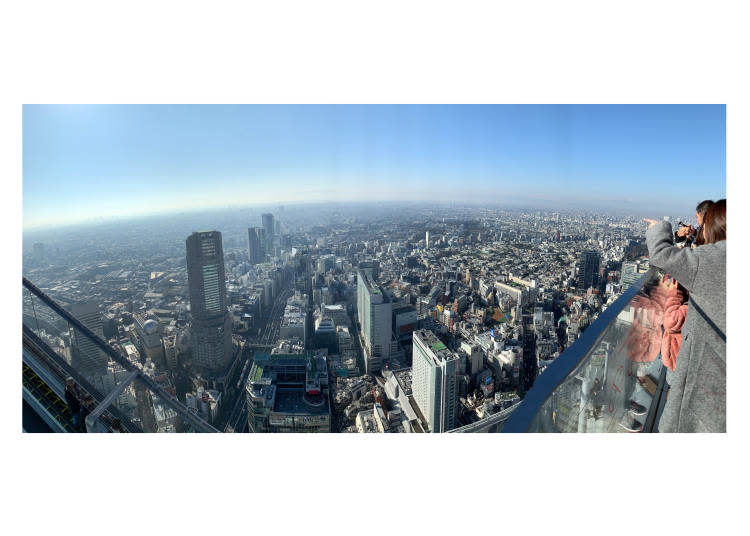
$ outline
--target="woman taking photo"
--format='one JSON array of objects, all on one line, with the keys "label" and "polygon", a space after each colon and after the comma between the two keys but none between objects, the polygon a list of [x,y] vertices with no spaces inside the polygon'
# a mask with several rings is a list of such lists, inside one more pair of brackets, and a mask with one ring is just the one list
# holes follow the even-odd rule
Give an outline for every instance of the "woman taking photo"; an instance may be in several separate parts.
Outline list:
[{"label": "woman taking photo", "polygon": [[666,404],[658,426],[660,432],[726,432],[726,366],[725,343],[726,319],[726,199],[713,204],[705,214],[702,230],[703,245],[695,249],[675,247],[670,222],[645,219],[649,224],[646,236],[651,266],[659,268],[673,277],[691,294],[682,334],[682,341]]}]

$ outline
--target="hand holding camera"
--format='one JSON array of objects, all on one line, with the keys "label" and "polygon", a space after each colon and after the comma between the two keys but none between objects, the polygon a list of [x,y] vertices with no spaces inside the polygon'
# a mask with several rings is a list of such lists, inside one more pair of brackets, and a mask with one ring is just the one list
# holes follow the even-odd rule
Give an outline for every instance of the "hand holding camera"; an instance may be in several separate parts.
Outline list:
[{"label": "hand holding camera", "polygon": [[691,225],[687,225],[681,222],[680,222],[678,231],[676,233],[678,237],[685,237],[690,236],[695,234],[695,228]]}]

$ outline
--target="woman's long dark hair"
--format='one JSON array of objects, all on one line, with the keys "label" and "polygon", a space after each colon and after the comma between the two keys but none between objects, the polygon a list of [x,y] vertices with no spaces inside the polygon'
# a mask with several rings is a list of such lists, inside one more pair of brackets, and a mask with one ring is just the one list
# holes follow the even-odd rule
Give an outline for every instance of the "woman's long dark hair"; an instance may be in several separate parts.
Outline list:
[{"label": "woman's long dark hair", "polygon": [[726,200],[723,199],[716,202],[709,208],[704,217],[703,230],[705,244],[709,244],[721,241],[726,239]]},{"label": "woman's long dark hair", "polygon": [[705,244],[702,230],[705,223],[705,215],[708,210],[714,203],[712,200],[705,200],[696,205],[696,214],[702,215],[703,219],[703,225],[700,226],[696,237],[695,238],[695,245],[701,245]]}]

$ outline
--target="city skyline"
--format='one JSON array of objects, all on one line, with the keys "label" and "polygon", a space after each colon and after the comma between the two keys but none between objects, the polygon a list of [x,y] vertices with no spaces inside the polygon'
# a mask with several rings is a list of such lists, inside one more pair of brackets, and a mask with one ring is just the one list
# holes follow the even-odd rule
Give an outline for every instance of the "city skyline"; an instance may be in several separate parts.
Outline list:
[{"label": "city skyline", "polygon": [[[495,431],[515,412],[536,381],[586,330],[602,328],[595,323],[600,312],[623,309],[622,298],[632,284],[641,289],[651,274],[637,219],[593,214],[445,207],[326,207],[279,207],[272,213],[258,211],[253,218],[231,212],[214,221],[217,231],[190,232],[197,220],[150,222],[95,227],[34,243],[23,256],[25,276],[64,307],[87,300],[96,305],[106,342],[122,360],[110,359],[97,381],[106,392],[131,373],[144,374],[186,406],[167,409],[162,395],[149,398],[139,382],[127,388],[121,406],[103,422],[122,417],[131,431],[189,432],[172,410],[203,419],[190,425],[231,433],[312,431],[338,433],[424,433]],[[575,421],[563,417],[571,405],[589,404],[589,387],[566,389],[568,400],[560,406],[559,426],[569,431],[638,432],[645,422],[628,420],[626,394],[616,415],[603,418],[595,403]],[[24,325],[64,358],[75,351],[66,323],[32,301],[24,300]],[[631,359],[612,340],[591,354],[590,379],[602,378],[602,360]],[[276,234],[257,260],[250,238],[258,223],[273,224]],[[621,337],[629,330],[627,316],[616,315],[624,324],[613,327],[612,336]],[[639,413],[650,404],[639,399]]]},{"label": "city skyline", "polygon": [[724,105],[592,105],[306,106],[210,105],[26,106],[23,115],[23,228],[29,229],[192,210],[283,203],[375,201],[446,201],[524,206],[689,213],[697,200],[726,197],[726,112]]},{"label": "city skyline", "polygon": [[[724,201],[709,215],[705,234],[726,233],[725,200],[741,205],[748,117],[743,60],[748,39],[738,5],[564,3],[381,4],[288,4],[153,5],[137,6],[20,4],[8,11],[5,38],[12,47],[5,127],[7,216],[20,258],[9,259],[9,297],[22,274],[22,310],[7,308],[7,340],[23,342],[8,364],[11,484],[11,525],[64,533],[109,530],[117,504],[141,507],[121,530],[236,532],[238,515],[250,510],[252,530],[318,532],[324,515],[337,526],[356,527],[370,520],[362,503],[392,506],[382,520],[405,530],[456,532],[489,528],[477,499],[502,489],[491,527],[505,531],[607,527],[626,532],[630,522],[612,516],[612,497],[643,497],[643,481],[631,460],[636,441],[679,442],[669,461],[693,469],[666,482],[671,502],[684,505],[700,490],[711,490],[694,515],[657,516],[654,529],[730,530],[737,525],[740,497],[723,475],[742,475],[744,447],[735,384],[745,376],[721,337],[736,331],[735,264],[708,252],[726,249],[726,240],[686,250],[702,240],[696,206],[707,199]],[[224,273],[210,279],[226,291],[224,307],[231,324],[232,362],[216,371],[201,370],[186,240],[195,232],[220,232]],[[372,269],[375,283],[390,299],[388,359],[368,375],[358,271]],[[129,458],[143,443],[137,469],[117,479],[114,491],[88,498],[81,521],[63,522],[81,493],[42,495],[35,475],[92,489],[105,469]],[[106,355],[106,371],[90,382],[76,356],[84,337]],[[692,263],[664,263],[669,221],[681,257],[700,258],[695,279],[683,273]],[[425,444],[460,443],[465,467],[445,471],[450,448],[425,449]],[[208,486],[213,492],[204,515],[179,515]],[[407,471],[378,471],[395,441]],[[442,489],[452,493],[451,516],[429,516]],[[97,330],[77,317],[72,308],[90,303],[98,309]],[[143,506],[143,480],[158,478],[157,502]],[[491,487],[481,458],[491,451],[501,471]],[[636,436],[668,431],[677,404],[679,435]],[[590,493],[603,474],[615,493]],[[266,242],[262,214],[272,214],[274,237]],[[418,331],[433,335],[421,363]],[[564,486],[563,500],[543,493],[552,486]],[[413,493],[391,501],[396,483]],[[423,105],[360,105],[355,103],[435,103]],[[231,105],[238,102],[324,105]]]}]

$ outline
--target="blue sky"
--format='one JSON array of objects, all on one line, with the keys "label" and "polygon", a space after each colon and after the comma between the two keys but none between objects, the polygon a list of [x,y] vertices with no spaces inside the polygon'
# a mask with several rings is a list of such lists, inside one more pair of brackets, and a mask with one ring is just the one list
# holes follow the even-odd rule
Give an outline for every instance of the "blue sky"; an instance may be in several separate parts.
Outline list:
[{"label": "blue sky", "polygon": [[243,204],[335,200],[427,200],[557,205],[564,209],[578,206],[654,210],[688,215],[698,200],[726,196],[726,114],[724,105],[449,105],[443,106],[349,105],[25,105],[23,109],[23,209],[24,229],[92,219]]}]

